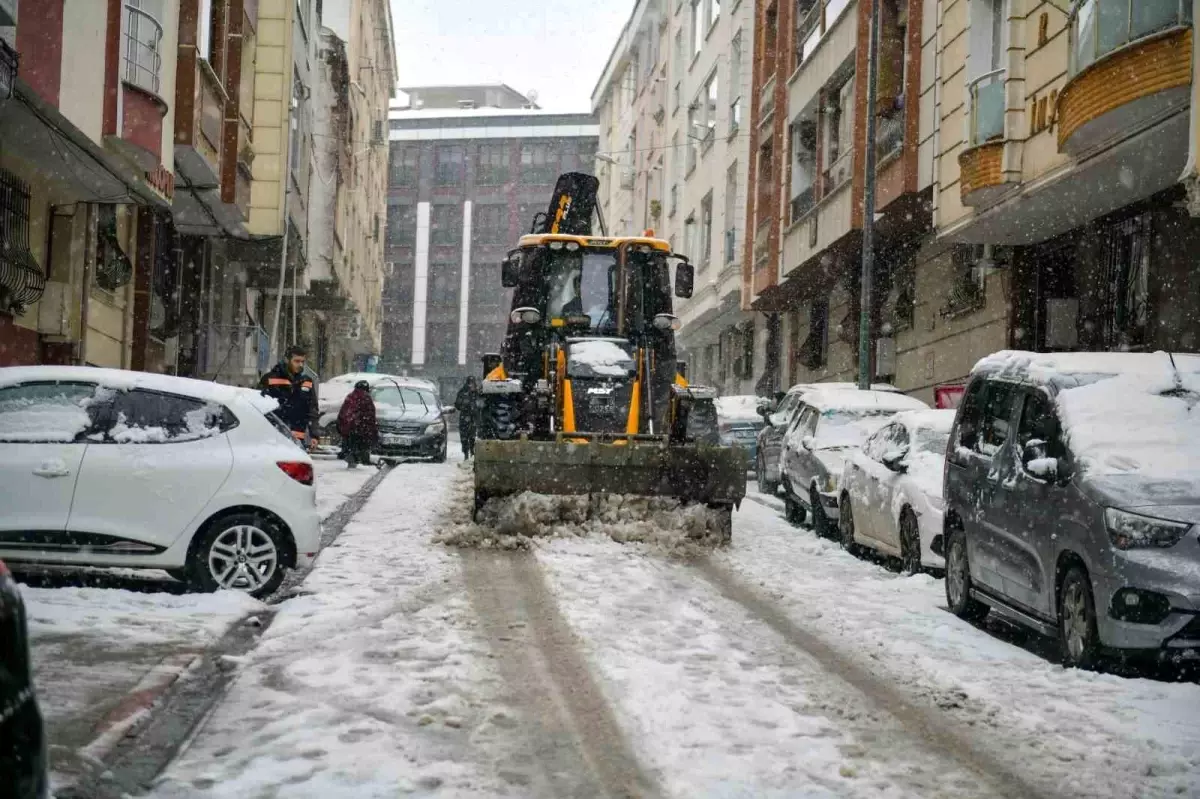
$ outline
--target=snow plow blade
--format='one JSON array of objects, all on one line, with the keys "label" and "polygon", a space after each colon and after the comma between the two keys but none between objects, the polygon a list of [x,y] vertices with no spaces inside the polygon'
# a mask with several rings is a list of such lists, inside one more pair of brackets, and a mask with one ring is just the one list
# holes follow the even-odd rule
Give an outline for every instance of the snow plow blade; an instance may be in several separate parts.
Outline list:
[{"label": "snow plow blade", "polygon": [[475,451],[475,501],[476,511],[492,498],[527,492],[554,495],[618,494],[676,498],[683,502],[730,508],[739,505],[746,492],[746,456],[740,448],[699,444],[669,445],[661,436],[603,436],[572,433],[555,441],[513,440],[478,440]]}]

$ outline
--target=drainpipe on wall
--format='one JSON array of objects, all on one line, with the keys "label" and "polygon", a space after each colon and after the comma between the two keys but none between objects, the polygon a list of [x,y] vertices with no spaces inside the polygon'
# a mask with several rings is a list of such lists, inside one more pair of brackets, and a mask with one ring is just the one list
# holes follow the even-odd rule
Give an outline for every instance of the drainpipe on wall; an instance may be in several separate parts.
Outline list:
[{"label": "drainpipe on wall", "polygon": [[[1190,217],[1200,217],[1200,178],[1197,174],[1197,146],[1200,133],[1200,104],[1197,100],[1198,89],[1195,78],[1200,72],[1200,54],[1193,45],[1193,79],[1191,105],[1189,113],[1189,128],[1188,157],[1180,179],[1186,189],[1186,207]],[[1200,13],[1200,0],[1192,0],[1192,20],[1197,19],[1196,13]]]},{"label": "drainpipe on wall", "polygon": [[285,185],[282,212],[282,242],[277,295],[270,338],[270,349],[273,359],[277,360],[282,354],[279,347],[278,335],[284,290],[287,274],[287,264],[290,234],[290,222],[289,205],[291,190],[291,148],[293,132],[292,124],[293,116],[298,116],[298,108],[293,108],[289,97],[288,105],[289,112],[285,122],[287,129],[283,178]]},{"label": "drainpipe on wall", "polygon": [[858,389],[867,390],[871,387],[871,342],[869,338],[872,307],[872,285],[874,266],[874,234],[876,167],[876,102],[880,16],[879,0],[871,0],[871,20],[869,33],[865,145],[862,250],[861,276],[860,281],[861,292],[860,303]]}]

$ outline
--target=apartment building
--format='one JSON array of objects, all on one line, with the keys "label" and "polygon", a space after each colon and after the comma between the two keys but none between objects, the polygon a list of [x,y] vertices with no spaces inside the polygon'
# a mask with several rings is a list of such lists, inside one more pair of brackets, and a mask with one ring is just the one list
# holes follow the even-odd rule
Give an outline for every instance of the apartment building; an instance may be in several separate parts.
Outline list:
[{"label": "apartment building", "polygon": [[152,315],[149,288],[168,249],[161,225],[174,200],[174,60],[159,57],[174,50],[179,29],[178,2],[65,0],[11,1],[0,4],[0,223],[0,366],[39,363],[85,363],[122,368],[145,362]]},{"label": "apartment building", "polygon": [[534,214],[547,209],[559,173],[590,170],[596,155],[598,128],[591,114],[561,114],[538,109],[533,101],[505,86],[404,88],[411,105],[391,110],[389,122],[390,162],[385,256],[391,265],[384,292],[382,371],[426,377],[440,383],[443,397],[450,399],[468,374],[480,374],[482,355],[499,350],[510,309],[510,292],[500,287],[499,264],[521,235],[529,231]]},{"label": "apartment building", "polygon": [[325,0],[322,10],[316,86],[313,103],[314,179],[310,182],[308,290],[300,305],[300,338],[314,348],[310,355],[323,374],[336,374],[365,369],[376,362],[381,349],[385,219],[387,200],[388,150],[386,135],[388,108],[394,94],[396,68],[390,7],[386,0]]},{"label": "apartment building", "polygon": [[742,309],[742,253],[750,151],[747,121],[754,29],[753,3],[715,0],[643,0],[637,3],[613,50],[591,99],[602,130],[597,172],[602,184],[601,206],[611,229],[630,232],[652,229],[696,265],[696,291],[690,300],[676,300],[682,326],[678,341],[693,378],[730,394],[753,391],[756,377],[754,351],[741,343],[754,338],[754,315]]}]

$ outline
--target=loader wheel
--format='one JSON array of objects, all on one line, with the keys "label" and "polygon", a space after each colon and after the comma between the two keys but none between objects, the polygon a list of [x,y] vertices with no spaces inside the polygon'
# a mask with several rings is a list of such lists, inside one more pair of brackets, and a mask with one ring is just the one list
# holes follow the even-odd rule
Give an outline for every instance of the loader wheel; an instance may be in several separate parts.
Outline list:
[{"label": "loader wheel", "polygon": [[517,402],[506,397],[495,397],[486,402],[482,427],[483,437],[505,440],[515,439],[517,435],[517,421],[519,417],[519,408]]}]

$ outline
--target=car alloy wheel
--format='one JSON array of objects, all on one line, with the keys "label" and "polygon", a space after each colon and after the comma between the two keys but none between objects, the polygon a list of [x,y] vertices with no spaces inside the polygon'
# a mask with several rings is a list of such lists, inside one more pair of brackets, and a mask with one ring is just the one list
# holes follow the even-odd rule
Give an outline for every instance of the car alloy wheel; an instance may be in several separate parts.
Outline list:
[{"label": "car alloy wheel", "polygon": [[1094,605],[1087,575],[1079,566],[1070,569],[1064,578],[1060,591],[1059,606],[1059,629],[1064,665],[1090,669],[1096,664],[1099,648]]},{"label": "car alloy wheel", "polygon": [[219,588],[253,593],[260,590],[271,581],[279,567],[279,552],[270,535],[258,526],[247,524],[238,524],[225,529],[217,535],[209,547],[207,558],[209,573]]}]

